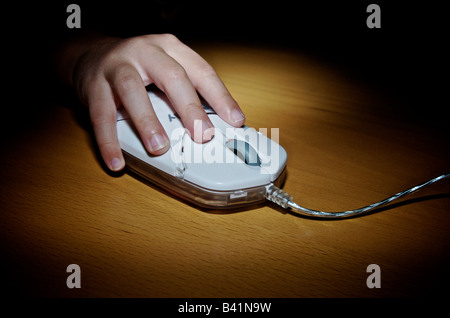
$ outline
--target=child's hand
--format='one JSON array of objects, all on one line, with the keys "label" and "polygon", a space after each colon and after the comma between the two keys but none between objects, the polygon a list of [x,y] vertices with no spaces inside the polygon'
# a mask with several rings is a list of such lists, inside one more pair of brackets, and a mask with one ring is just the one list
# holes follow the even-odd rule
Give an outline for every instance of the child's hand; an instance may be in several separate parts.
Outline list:
[{"label": "child's hand", "polygon": [[[73,84],[82,102],[88,106],[95,135],[102,157],[109,169],[117,171],[124,167],[124,159],[117,139],[116,124],[116,110],[121,104],[126,108],[146,148],[151,154],[158,155],[165,153],[170,145],[168,136],[156,117],[146,91],[145,86],[153,83],[165,93],[176,110],[191,136],[203,136],[195,142],[205,142],[212,138],[211,130],[205,131],[213,127],[201,104],[196,91],[211,105],[220,117],[233,126],[238,127],[244,123],[245,118],[241,110],[211,66],[195,52],[181,42],[174,36],[165,34],[141,36],[128,39],[112,39],[99,41],[91,47],[76,61],[73,78]],[[194,120],[202,120],[202,126],[196,125],[201,131],[194,132]]]}]

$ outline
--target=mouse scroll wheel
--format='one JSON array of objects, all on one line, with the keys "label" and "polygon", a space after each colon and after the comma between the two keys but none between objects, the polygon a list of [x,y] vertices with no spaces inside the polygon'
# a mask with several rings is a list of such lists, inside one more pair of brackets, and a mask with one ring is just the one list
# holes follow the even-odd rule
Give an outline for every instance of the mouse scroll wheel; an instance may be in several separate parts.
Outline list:
[{"label": "mouse scroll wheel", "polygon": [[227,148],[228,148],[233,151],[236,156],[237,156],[248,165],[253,166],[260,166],[261,162],[259,157],[255,149],[248,143],[244,141],[234,139],[229,141],[226,144]]}]

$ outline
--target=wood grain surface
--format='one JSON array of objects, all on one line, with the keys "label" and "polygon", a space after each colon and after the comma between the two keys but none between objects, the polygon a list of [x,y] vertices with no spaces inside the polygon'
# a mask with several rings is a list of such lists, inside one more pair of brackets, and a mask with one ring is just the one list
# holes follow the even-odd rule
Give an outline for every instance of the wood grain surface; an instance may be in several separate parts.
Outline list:
[{"label": "wood grain surface", "polygon": [[[3,138],[0,176],[0,240],[5,279],[3,289],[14,295],[64,297],[404,297],[438,294],[441,287],[448,286],[450,181],[439,182],[379,212],[362,217],[335,221],[314,220],[289,213],[269,203],[230,212],[203,210],[186,203],[127,173],[111,174],[105,170],[98,155],[85,113],[69,106],[78,103],[71,95],[56,99],[49,98],[44,111],[11,138]],[[319,210],[336,211],[357,208],[374,202],[449,171],[450,153],[448,128],[430,123],[428,119],[408,115],[401,99],[384,92],[380,87],[351,74],[343,68],[329,64],[297,51],[239,45],[197,45],[193,47],[213,66],[246,114],[247,125],[257,128],[280,128],[279,142],[288,152],[287,179],[283,188],[301,205]],[[69,289],[66,285],[68,264],[78,264],[81,269],[81,289]],[[370,289],[366,284],[368,264],[378,264],[381,270],[381,288]]]}]

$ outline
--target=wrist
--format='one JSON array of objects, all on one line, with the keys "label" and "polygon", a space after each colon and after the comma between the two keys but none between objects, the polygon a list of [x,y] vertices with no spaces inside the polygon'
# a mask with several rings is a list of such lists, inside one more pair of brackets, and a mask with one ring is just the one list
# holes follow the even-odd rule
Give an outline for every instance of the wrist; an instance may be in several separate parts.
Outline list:
[{"label": "wrist", "polygon": [[57,73],[61,80],[70,86],[74,87],[74,77],[77,66],[87,52],[96,47],[109,42],[117,41],[118,38],[109,37],[97,33],[93,34],[85,34],[72,39],[60,47],[57,53],[56,62]]}]

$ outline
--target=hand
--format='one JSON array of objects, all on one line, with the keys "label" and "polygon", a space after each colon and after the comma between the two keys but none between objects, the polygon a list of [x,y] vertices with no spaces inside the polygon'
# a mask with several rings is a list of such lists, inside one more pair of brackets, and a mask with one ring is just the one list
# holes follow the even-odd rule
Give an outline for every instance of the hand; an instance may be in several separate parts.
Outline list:
[{"label": "hand", "polygon": [[[154,84],[165,93],[179,115],[185,127],[196,142],[206,142],[212,138],[212,124],[202,107],[197,92],[207,101],[220,117],[233,126],[238,127],[243,125],[245,118],[241,110],[211,66],[195,52],[172,35],[148,35],[126,39],[106,38],[98,41],[87,49],[74,63],[73,84],[82,102],[88,106],[92,124],[101,155],[109,169],[119,172],[124,166],[125,162],[117,139],[116,122],[116,112],[118,107],[123,105],[129,114],[148,152],[154,155],[161,155],[170,148],[169,138],[156,117],[145,88],[148,84]],[[195,125],[200,131],[194,131],[194,120],[201,120],[203,125]]]}]

